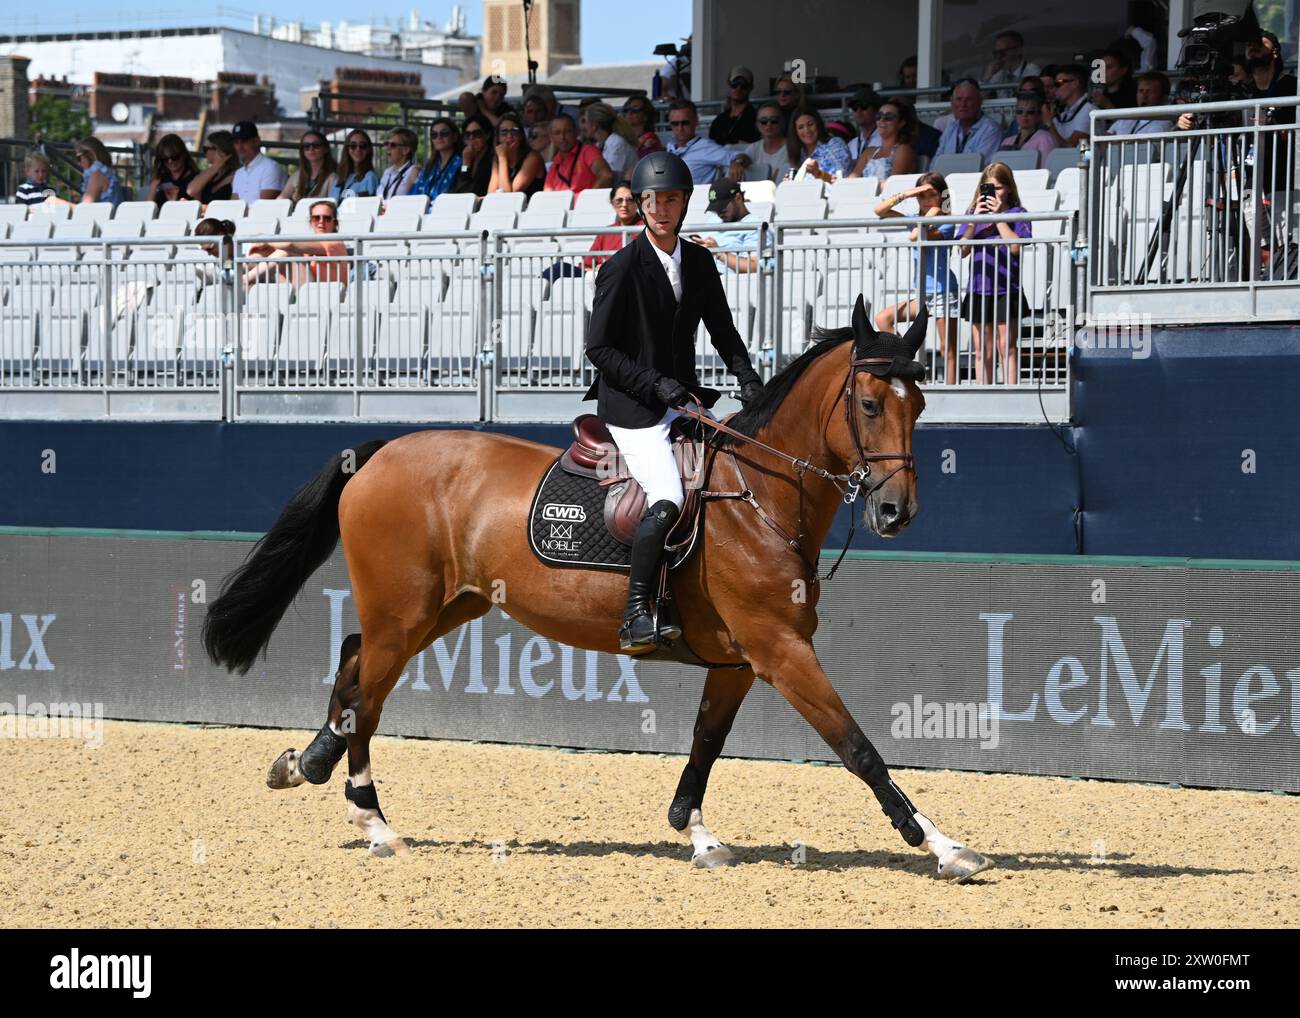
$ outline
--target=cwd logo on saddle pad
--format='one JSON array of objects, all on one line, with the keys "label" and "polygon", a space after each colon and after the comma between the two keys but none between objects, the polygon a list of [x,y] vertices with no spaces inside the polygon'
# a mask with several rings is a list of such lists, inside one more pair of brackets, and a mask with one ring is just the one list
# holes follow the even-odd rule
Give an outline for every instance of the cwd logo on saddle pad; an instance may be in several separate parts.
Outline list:
[{"label": "cwd logo on saddle pad", "polygon": [[587,518],[586,510],[583,506],[574,504],[548,503],[543,505],[542,519],[549,522],[585,522]]}]

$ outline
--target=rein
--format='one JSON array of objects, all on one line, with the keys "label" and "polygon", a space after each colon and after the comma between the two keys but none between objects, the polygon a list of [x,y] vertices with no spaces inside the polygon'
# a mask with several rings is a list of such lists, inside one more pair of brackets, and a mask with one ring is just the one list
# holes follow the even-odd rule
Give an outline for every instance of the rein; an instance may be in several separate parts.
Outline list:
[{"label": "rein", "polygon": [[763,520],[803,561],[814,583],[832,579],[842,562],[856,529],[856,514],[850,511],[850,526],[841,552],[835,563],[824,576],[804,553],[804,475],[809,472],[835,485],[842,495],[842,504],[852,506],[861,492],[862,486],[872,473],[871,463],[887,460],[899,460],[898,464],[866,490],[865,497],[869,497],[902,469],[916,470],[912,453],[883,453],[866,451],[861,441],[852,389],[857,372],[871,365],[891,366],[894,358],[851,358],[844,384],[836,400],[844,399],[846,421],[858,459],[858,465],[848,474],[833,473],[813,464],[809,458],[794,457],[688,407],[676,407],[679,412],[713,429],[716,433],[725,434],[763,450],[792,466],[799,485],[798,534],[792,537],[758,502],[746,482],[733,448],[728,450],[743,488],[740,492],[701,491],[700,498],[707,500],[738,499],[749,503]]}]

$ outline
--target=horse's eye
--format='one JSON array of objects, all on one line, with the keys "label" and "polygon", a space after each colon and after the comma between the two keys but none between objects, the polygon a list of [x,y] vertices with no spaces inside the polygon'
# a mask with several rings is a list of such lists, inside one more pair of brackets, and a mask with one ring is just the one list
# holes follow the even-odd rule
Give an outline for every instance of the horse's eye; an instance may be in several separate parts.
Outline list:
[{"label": "horse's eye", "polygon": [[870,398],[862,398],[861,403],[864,413],[869,417],[874,417],[879,415],[881,410],[880,404],[877,400]]}]

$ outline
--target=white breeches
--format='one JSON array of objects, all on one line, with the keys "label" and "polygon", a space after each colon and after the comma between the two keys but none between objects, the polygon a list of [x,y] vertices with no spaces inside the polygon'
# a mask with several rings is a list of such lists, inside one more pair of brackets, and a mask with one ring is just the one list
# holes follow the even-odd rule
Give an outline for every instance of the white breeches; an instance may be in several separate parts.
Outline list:
[{"label": "white breeches", "polygon": [[648,427],[632,429],[606,425],[616,443],[628,473],[641,484],[646,493],[646,503],[649,508],[664,500],[670,501],[680,509],[684,501],[684,492],[678,466],[672,451],[669,429],[674,419],[682,415],[677,410],[669,408],[657,424]]}]

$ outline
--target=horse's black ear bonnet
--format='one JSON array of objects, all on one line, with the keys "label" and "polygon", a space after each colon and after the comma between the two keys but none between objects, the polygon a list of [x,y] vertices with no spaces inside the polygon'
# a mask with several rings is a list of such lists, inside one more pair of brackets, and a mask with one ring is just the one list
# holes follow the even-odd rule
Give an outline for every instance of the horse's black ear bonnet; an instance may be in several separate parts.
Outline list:
[{"label": "horse's black ear bonnet", "polygon": [[922,381],[926,373],[925,365],[915,360],[915,355],[923,344],[928,324],[928,311],[923,302],[919,314],[903,336],[887,333],[877,332],[865,308],[863,297],[859,293],[852,317],[852,326],[854,339],[853,354],[855,360],[866,358],[890,358],[892,363],[864,365],[861,369],[881,378],[894,377]]}]

